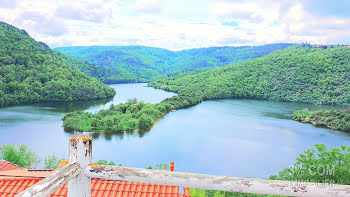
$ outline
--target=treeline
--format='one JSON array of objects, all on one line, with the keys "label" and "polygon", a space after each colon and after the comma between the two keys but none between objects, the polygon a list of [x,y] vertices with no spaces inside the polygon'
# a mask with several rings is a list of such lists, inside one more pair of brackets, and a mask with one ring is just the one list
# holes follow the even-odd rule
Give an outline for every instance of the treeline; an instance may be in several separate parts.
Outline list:
[{"label": "treeline", "polygon": [[298,111],[297,111],[292,115],[294,115],[293,119],[301,122],[313,124],[313,125],[318,127],[322,127],[339,130],[350,132],[350,109],[344,110],[329,110],[313,111],[309,111],[306,109]]},{"label": "treeline", "polygon": [[208,68],[221,66],[237,62],[241,62],[249,59],[263,56],[275,50],[285,48],[294,44],[271,44],[267,45],[248,47],[250,46],[236,47],[213,47],[185,50],[177,52],[159,48],[139,46],[101,46],[79,47],[64,47],[56,49],[66,54],[80,59],[89,62],[85,67],[81,67],[81,70],[89,75],[97,78],[105,83],[147,82],[164,78],[185,72],[202,70]]},{"label": "treeline", "polygon": [[201,72],[187,73],[151,83],[150,86],[178,93],[178,97],[183,98],[181,102],[180,106],[186,106],[189,100],[193,99],[194,103],[209,99],[232,98],[242,98],[265,99],[279,101],[299,102],[317,104],[324,104],[337,105],[350,104],[350,48],[339,47],[324,49],[299,46],[294,46],[284,49],[275,51],[268,55],[263,57],[249,60],[242,63],[216,68],[209,69]]},{"label": "treeline", "polygon": [[125,103],[115,105],[111,105],[109,109],[102,109],[97,113],[93,113],[81,111],[77,111],[66,114],[64,118],[62,119],[65,130],[70,131],[102,132],[112,132],[142,130],[148,129],[153,126],[156,120],[172,110],[184,108],[194,105],[202,101],[196,97],[173,96],[175,97],[168,98],[157,104],[153,104],[141,102],[137,102],[136,100],[131,100]]},{"label": "treeline", "polygon": [[115,96],[115,91],[101,82],[79,71],[78,67],[86,67],[83,61],[71,58],[59,52],[51,50],[47,45],[41,42],[37,42],[33,39],[24,31],[2,22],[0,22],[0,106],[27,103],[31,103],[45,101],[59,101],[90,100]]},{"label": "treeline", "polygon": [[[159,104],[168,104],[172,106],[176,109],[184,108],[195,105],[205,100],[211,99],[234,98],[246,98],[319,104],[341,105],[350,103],[350,48],[339,47],[326,49],[318,48],[312,48],[305,46],[295,46],[276,51],[264,57],[253,59],[242,63],[201,71],[185,73],[162,80],[150,83],[150,86],[178,93],[178,95],[164,100]],[[101,122],[97,125],[105,125],[102,127],[92,127],[90,122],[79,121],[79,119],[89,119],[95,115],[83,112],[71,114],[72,119],[65,119],[65,127],[77,130],[94,130],[91,128],[103,129],[110,131],[118,131],[135,128],[141,128],[134,122],[132,127],[129,122],[119,122],[118,124],[120,128],[116,129],[115,121],[107,125]],[[98,113],[98,120],[106,120],[113,115],[102,111]],[[159,116],[153,116],[154,119]],[[120,126],[126,123],[126,126]],[[139,114],[136,119],[140,118]]]},{"label": "treeline", "polygon": [[156,119],[175,108],[173,105],[163,102],[156,105],[142,102],[138,102],[135,100],[130,100],[128,102],[116,105],[111,105],[109,109],[102,110],[95,114],[87,112],[81,111],[77,111],[67,114],[63,119],[63,125],[66,130],[78,131],[99,132],[128,131],[133,131],[139,129],[143,130],[151,127],[154,123]]}]

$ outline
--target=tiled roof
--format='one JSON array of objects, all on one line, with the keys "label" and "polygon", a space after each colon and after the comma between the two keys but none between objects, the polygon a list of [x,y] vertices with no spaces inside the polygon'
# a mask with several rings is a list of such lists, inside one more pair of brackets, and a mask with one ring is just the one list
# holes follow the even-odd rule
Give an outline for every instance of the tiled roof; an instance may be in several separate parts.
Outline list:
[{"label": "tiled roof", "polygon": [[19,169],[23,169],[21,168],[20,167],[16,165],[11,163],[12,162],[4,161],[0,161],[0,171],[5,171]]},{"label": "tiled roof", "polygon": [[12,197],[29,187],[35,184],[42,179],[23,178],[19,179],[13,178],[7,178],[5,179],[0,179],[0,197]]},{"label": "tiled roof", "polygon": [[17,169],[15,170],[0,171],[0,179],[5,178],[13,178],[18,177],[18,178],[22,177],[35,178],[44,178],[48,176],[49,176],[57,170],[35,170],[21,169]]},{"label": "tiled roof", "polygon": [[[183,187],[184,194],[180,194],[179,191],[180,190],[178,186],[170,186],[153,184],[133,182],[123,181],[116,181],[101,179],[93,179],[91,183],[91,197],[102,197],[106,196],[117,197],[190,197],[189,188]],[[30,170],[23,168],[21,168],[11,163],[6,161],[7,163],[3,162],[8,167],[6,168],[11,170],[0,171],[0,197],[12,197],[21,192],[40,181],[44,178],[49,176],[57,170]],[[60,188],[49,196],[53,197],[66,197],[68,190],[68,184],[66,184]],[[68,162],[63,162],[59,167],[63,167]],[[171,163],[171,170],[173,170],[175,164]]]},{"label": "tiled roof", "polygon": [[93,180],[91,185],[92,189],[92,196],[113,196],[144,197],[158,196],[177,197],[184,196],[179,194],[179,187],[175,186],[158,185],[152,184],[133,182],[119,181],[97,180]]},{"label": "tiled roof", "polygon": [[[120,181],[100,180],[96,179],[92,180],[91,187],[92,190],[91,195],[93,197],[102,197],[106,196],[117,197],[185,197],[189,196],[188,188],[185,188],[185,194],[179,194],[179,187],[175,186],[169,186],[152,184],[133,182]],[[5,179],[0,179],[0,197],[12,197],[21,192],[27,188],[35,184],[43,179],[40,178],[7,178]],[[68,191],[67,184],[66,184],[60,188],[49,196],[53,197],[66,197]]]}]

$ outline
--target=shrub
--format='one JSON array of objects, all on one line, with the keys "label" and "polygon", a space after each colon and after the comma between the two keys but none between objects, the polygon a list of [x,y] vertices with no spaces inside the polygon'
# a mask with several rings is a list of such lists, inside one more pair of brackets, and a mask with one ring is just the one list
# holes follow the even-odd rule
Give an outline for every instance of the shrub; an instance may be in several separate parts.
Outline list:
[{"label": "shrub", "polygon": [[2,159],[10,162],[19,166],[19,167],[30,168],[36,168],[37,166],[40,162],[40,160],[39,156],[35,153],[30,151],[30,150],[27,145],[17,145],[17,146],[9,144],[10,145],[4,145],[2,146],[0,151],[2,155]]}]

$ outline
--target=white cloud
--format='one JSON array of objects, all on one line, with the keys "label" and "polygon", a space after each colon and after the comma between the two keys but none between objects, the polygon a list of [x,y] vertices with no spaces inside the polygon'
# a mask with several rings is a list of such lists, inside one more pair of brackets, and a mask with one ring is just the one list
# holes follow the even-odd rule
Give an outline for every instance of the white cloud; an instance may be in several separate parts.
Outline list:
[{"label": "white cloud", "polygon": [[163,8],[164,2],[163,0],[139,0],[131,7],[137,11],[145,13],[149,13],[153,14],[156,13],[156,14],[161,12]]},{"label": "white cloud", "polygon": [[1,0],[0,3],[0,7],[7,8],[14,8],[16,4],[16,0]]},{"label": "white cloud", "polygon": [[[307,41],[311,43],[326,44],[330,44],[344,42],[344,33],[350,31],[350,18],[341,18],[334,16],[314,16],[306,10],[302,1],[276,1],[272,3],[257,1],[246,1],[240,2],[227,0],[223,0],[212,4],[212,10],[213,14],[218,20],[229,21],[234,21],[239,24],[240,29],[244,30],[247,34],[248,38],[252,39],[254,44],[263,44],[271,42],[296,42],[298,43]],[[262,20],[254,20],[259,17]],[[340,35],[340,39],[335,38]]]},{"label": "white cloud", "polygon": [[341,18],[334,16],[323,17],[319,16],[315,16],[308,12],[301,3],[298,3],[283,11],[286,11],[281,14],[280,21],[285,27],[285,32],[290,36],[292,41],[297,42],[308,41],[306,42],[321,44],[335,44],[340,42],[344,42],[343,38],[339,39],[335,37],[342,35],[346,32],[350,32],[350,19],[346,18]]},{"label": "white cloud", "polygon": [[14,23],[18,25],[23,26],[38,34],[57,36],[65,34],[68,30],[65,25],[63,21],[55,17],[45,15],[38,12],[29,11],[25,11],[20,14],[14,21]]},{"label": "white cloud", "polygon": [[61,0],[59,4],[55,8],[54,15],[59,18],[63,18],[69,20],[74,20],[87,21],[101,23],[107,22],[113,18],[113,12],[120,11],[117,5],[118,1],[105,0],[97,1],[91,0],[75,1],[65,0]]},{"label": "white cloud", "polygon": [[219,2],[212,5],[212,11],[215,16],[216,17],[220,20],[228,21],[241,20],[250,21],[256,23],[261,23],[264,17],[264,11],[257,4],[251,3],[233,3]]},{"label": "white cloud", "polygon": [[[103,0],[98,3],[94,0],[82,0],[78,1],[64,0],[59,1],[47,0],[16,1],[0,0],[0,20],[14,25],[28,31],[31,36],[38,40],[44,41],[52,47],[78,45],[130,45],[134,44],[152,46],[177,50],[202,47],[230,45],[258,45],[277,42],[284,42],[341,43],[347,42],[350,31],[350,19],[334,16],[316,16],[306,10],[303,1],[273,0],[264,1],[252,0],[247,1],[219,0],[183,1],[176,3],[170,0],[136,0],[131,1],[119,0]],[[233,26],[223,25],[232,22]]]}]

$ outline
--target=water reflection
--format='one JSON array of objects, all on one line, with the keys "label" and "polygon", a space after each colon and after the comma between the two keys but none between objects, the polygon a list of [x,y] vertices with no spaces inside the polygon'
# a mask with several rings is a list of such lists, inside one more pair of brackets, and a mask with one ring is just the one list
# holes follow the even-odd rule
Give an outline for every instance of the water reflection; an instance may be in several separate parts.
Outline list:
[{"label": "water reflection", "polygon": [[292,114],[293,113],[288,113],[287,115],[279,113],[273,112],[263,112],[263,114],[262,112],[263,116],[274,118],[281,119],[289,120],[293,117]]},{"label": "water reflection", "polygon": [[141,138],[145,136],[151,129],[145,130],[141,130],[122,132],[104,132],[98,133],[86,132],[82,132],[70,131],[66,129],[64,129],[65,133],[72,135],[70,136],[77,135],[89,135],[95,139],[95,140],[99,139],[103,139],[107,141],[111,141],[113,139],[123,140],[126,137],[136,137]]},{"label": "water reflection", "polygon": [[86,110],[92,107],[97,107],[105,104],[112,101],[113,99],[114,98],[111,98],[107,99],[102,99],[91,101],[83,101],[63,102],[47,102],[38,104],[34,104],[31,106],[46,109],[47,109],[53,112],[63,113],[67,113],[72,112],[78,110]]}]

